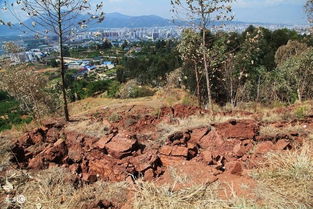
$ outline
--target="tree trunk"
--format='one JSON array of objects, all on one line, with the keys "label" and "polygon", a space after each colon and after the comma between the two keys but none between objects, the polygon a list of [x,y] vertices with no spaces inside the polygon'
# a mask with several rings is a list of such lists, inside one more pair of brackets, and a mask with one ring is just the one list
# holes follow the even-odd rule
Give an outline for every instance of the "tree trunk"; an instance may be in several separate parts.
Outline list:
[{"label": "tree trunk", "polygon": [[64,62],[63,43],[63,35],[62,26],[61,7],[61,0],[59,0],[58,3],[58,27],[59,35],[58,33],[60,52],[60,61],[61,69],[62,87],[61,85],[63,96],[63,100],[64,116],[66,121],[69,121],[69,116],[67,99],[65,85],[65,67]]},{"label": "tree trunk", "polygon": [[202,42],[203,40],[202,46],[203,44],[203,53],[204,69],[206,78],[207,88],[208,99],[208,103],[210,110],[214,111],[213,110],[213,106],[211,92],[211,88],[209,75],[207,59],[206,52],[206,39],[205,35],[206,36],[205,32],[206,28],[205,27],[201,28],[203,29],[203,38]]},{"label": "tree trunk", "polygon": [[300,88],[298,88],[297,91],[298,96],[298,100],[301,104],[302,100],[302,96]]},{"label": "tree trunk", "polygon": [[256,101],[259,102],[260,92],[260,87],[261,83],[260,79],[261,81],[260,76],[259,74],[258,78],[257,91],[257,96]]},{"label": "tree trunk", "polygon": [[199,73],[197,68],[197,64],[195,63],[194,69],[196,78],[196,88],[197,94],[196,92],[197,96],[198,102],[199,107],[201,107],[201,101],[200,88],[200,84]]}]

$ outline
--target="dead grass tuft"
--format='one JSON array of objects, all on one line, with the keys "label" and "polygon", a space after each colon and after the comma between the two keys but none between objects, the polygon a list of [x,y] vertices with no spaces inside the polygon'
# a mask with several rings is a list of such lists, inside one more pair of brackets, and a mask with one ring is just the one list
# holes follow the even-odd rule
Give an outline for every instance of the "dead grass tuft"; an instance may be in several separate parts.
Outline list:
[{"label": "dead grass tuft", "polygon": [[254,174],[254,176],[259,183],[259,194],[269,208],[301,208],[305,209],[313,208],[313,146],[311,142],[305,144],[302,148],[296,151],[288,151],[280,153],[270,153],[267,157],[266,166],[257,170]]},{"label": "dead grass tuft", "polygon": [[196,185],[192,187],[184,189],[178,190],[173,190],[173,185],[158,186],[153,183],[138,181],[135,194],[133,208],[140,209],[165,209],[163,208],[172,209],[223,209],[240,208],[244,209],[261,208],[244,199],[242,199],[235,195],[235,193],[227,200],[220,198],[219,194],[223,192],[223,191],[218,183],[209,184],[205,185]]},{"label": "dead grass tuft", "polygon": [[15,187],[15,196],[20,195],[24,195],[26,199],[25,203],[19,206],[26,209],[40,208],[59,209],[66,209],[81,208],[84,204],[93,203],[102,200],[106,200],[121,204],[125,202],[127,198],[127,185],[125,182],[117,183],[112,183],[112,184],[100,181],[90,185],[85,185],[77,190],[73,183],[73,177],[67,170],[60,168],[54,168],[52,169],[44,170],[33,176],[28,176],[28,178],[24,178],[23,182],[19,182],[19,184],[13,184],[13,178],[9,179]]},{"label": "dead grass tuft", "polygon": [[311,131],[307,126],[299,124],[295,124],[297,125],[290,125],[278,128],[270,125],[265,126],[261,126],[260,129],[260,135],[270,136],[274,135],[283,134],[288,134],[293,132],[294,133],[306,134],[311,132]]},{"label": "dead grass tuft", "polygon": [[79,133],[85,134],[86,135],[95,137],[99,137],[103,136],[104,132],[105,125],[100,121],[84,120],[76,122],[74,122],[70,123],[66,128],[67,131],[73,131]]}]

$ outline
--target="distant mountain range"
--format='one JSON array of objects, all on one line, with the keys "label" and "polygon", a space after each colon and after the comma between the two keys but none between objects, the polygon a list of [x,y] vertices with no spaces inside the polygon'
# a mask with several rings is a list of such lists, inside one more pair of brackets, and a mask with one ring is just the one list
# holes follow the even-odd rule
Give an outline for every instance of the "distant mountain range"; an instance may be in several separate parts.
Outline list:
[{"label": "distant mountain range", "polygon": [[[89,26],[89,30],[94,30],[104,28],[130,28],[153,27],[162,27],[178,25],[180,26],[187,25],[187,22],[181,21],[175,21],[157,16],[153,15],[137,16],[129,16],[118,13],[107,13],[105,19],[102,23],[97,24],[93,24]],[[10,28],[6,26],[0,26],[0,36],[7,36],[18,35],[22,34],[22,31],[25,30],[22,26],[17,25]],[[231,24],[250,24],[244,22],[236,21],[232,21]],[[32,21],[29,19],[23,23],[29,26],[31,26]],[[84,16],[78,17],[83,19]],[[260,24],[262,23],[257,23]]]}]

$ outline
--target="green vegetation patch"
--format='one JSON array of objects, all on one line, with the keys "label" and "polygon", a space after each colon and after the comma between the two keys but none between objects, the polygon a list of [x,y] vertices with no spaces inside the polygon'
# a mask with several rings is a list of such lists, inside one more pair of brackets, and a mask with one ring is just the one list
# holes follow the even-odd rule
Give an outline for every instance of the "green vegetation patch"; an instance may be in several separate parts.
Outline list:
[{"label": "green vegetation patch", "polygon": [[25,123],[29,123],[32,119],[23,112],[20,108],[20,106],[18,102],[9,96],[6,92],[2,91],[0,91],[0,132],[9,129],[11,129],[13,125],[17,125]]}]

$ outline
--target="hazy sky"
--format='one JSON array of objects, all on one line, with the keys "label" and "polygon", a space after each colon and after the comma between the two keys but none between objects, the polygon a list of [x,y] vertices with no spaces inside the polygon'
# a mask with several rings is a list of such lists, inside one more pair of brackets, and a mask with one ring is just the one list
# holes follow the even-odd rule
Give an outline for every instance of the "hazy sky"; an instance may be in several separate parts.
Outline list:
[{"label": "hazy sky", "polygon": [[[303,7],[305,3],[305,0],[238,0],[234,5],[234,11],[236,16],[236,20],[255,22],[275,23],[306,24],[306,18]],[[104,0],[106,12],[119,12],[124,14],[133,15],[146,15],[150,14],[159,15],[165,17],[171,17],[170,10],[170,0]]]},{"label": "hazy sky", "polygon": [[[235,20],[250,22],[275,23],[300,24],[306,24],[306,16],[304,12],[304,5],[306,0],[238,0],[233,5],[235,16]],[[109,13],[114,12],[119,12],[128,15],[157,15],[168,18],[171,18],[170,8],[171,10],[170,0],[90,0],[91,2],[104,1],[104,6],[105,12]],[[9,16],[5,14],[0,9],[0,13],[8,18]]]}]

